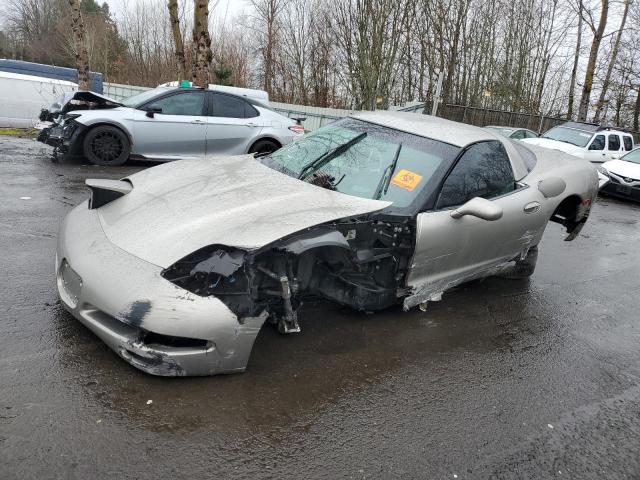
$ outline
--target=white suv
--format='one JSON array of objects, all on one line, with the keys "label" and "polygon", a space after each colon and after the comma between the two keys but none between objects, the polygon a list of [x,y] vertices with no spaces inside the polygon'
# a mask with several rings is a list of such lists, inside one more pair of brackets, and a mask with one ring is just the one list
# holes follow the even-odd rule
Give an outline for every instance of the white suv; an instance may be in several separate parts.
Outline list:
[{"label": "white suv", "polygon": [[595,163],[600,163],[619,158],[634,148],[634,139],[630,133],[596,125],[576,122],[566,122],[547,131],[540,138],[532,138],[521,140],[524,142],[548,148],[559,150]]}]

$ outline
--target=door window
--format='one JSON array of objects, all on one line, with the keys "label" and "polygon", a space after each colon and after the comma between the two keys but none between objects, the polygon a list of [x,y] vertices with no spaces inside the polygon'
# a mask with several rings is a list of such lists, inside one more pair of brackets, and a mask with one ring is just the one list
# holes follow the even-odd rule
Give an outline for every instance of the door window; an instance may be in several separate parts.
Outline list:
[{"label": "door window", "polygon": [[526,133],[526,138],[537,138],[538,136],[535,132],[527,130]]},{"label": "door window", "polygon": [[212,94],[213,100],[213,111],[212,116],[216,117],[237,118],[251,118],[257,116],[258,112],[244,100],[230,95],[219,94]]},{"label": "door window", "polygon": [[496,141],[490,141],[473,144],[462,156],[443,184],[436,209],[441,209],[461,205],[475,197],[480,197],[488,199],[503,195],[515,190],[515,181],[513,171],[507,154],[501,143]]},{"label": "door window", "polygon": [[619,151],[620,149],[620,137],[616,134],[609,134],[608,137],[608,149],[611,151]]},{"label": "door window", "polygon": [[185,92],[173,95],[155,101],[148,105],[148,107],[158,108],[162,109],[161,114],[168,115],[177,115],[202,116],[205,102],[205,97],[204,92]]},{"label": "door window", "polygon": [[605,136],[603,135],[598,135],[596,136],[595,136],[592,142],[589,147],[589,150],[604,150],[605,146]]},{"label": "door window", "polygon": [[623,137],[624,149],[627,151],[631,151],[633,148],[633,142],[631,137],[627,135],[624,135]]}]

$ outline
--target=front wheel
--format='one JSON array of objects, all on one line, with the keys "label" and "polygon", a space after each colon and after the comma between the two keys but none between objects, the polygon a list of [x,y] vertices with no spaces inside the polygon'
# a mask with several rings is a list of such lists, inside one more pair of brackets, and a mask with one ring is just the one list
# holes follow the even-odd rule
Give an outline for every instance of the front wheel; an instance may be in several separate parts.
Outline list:
[{"label": "front wheel", "polygon": [[128,159],[130,152],[130,144],[126,134],[119,129],[115,127],[105,125],[93,128],[86,134],[83,144],[83,148],[84,156],[92,163],[96,165],[109,166],[115,166],[124,164]]}]

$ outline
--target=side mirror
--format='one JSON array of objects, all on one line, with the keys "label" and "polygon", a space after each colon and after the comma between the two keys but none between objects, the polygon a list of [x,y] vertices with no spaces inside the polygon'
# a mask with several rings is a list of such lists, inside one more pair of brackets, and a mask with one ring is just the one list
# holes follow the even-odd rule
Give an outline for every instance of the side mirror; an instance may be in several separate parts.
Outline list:
[{"label": "side mirror", "polygon": [[563,193],[566,188],[566,182],[562,179],[558,177],[550,177],[543,180],[538,183],[538,187],[539,191],[543,194],[545,198],[552,198],[557,196]]},{"label": "side mirror", "polygon": [[162,113],[162,108],[152,105],[146,109],[146,116],[150,118],[154,118],[154,115],[157,113]]},{"label": "side mirror", "polygon": [[479,197],[475,197],[451,212],[450,214],[453,219],[458,219],[464,216],[468,215],[489,221],[494,221],[500,219],[503,215],[503,211],[501,207],[486,199]]}]

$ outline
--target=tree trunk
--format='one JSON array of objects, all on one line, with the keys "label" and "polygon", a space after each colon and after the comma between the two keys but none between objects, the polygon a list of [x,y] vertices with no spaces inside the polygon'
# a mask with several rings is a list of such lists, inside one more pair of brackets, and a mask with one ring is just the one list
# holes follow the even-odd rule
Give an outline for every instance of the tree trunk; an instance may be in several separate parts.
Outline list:
[{"label": "tree trunk", "polygon": [[577,71],[580,53],[582,32],[582,20],[583,1],[579,0],[578,23],[578,28],[576,46],[574,56],[574,61],[571,76],[568,104],[567,119],[571,120],[573,116],[574,99]]},{"label": "tree trunk", "polygon": [[203,88],[208,88],[209,82],[210,68],[212,57],[211,46],[211,42],[208,29],[208,0],[195,0],[194,11],[194,19],[193,40],[195,51],[194,59],[193,80],[194,85]]},{"label": "tree trunk", "polygon": [[640,85],[638,85],[638,93],[636,99],[633,115],[633,128],[634,132],[639,132],[640,130]]},{"label": "tree trunk", "polygon": [[616,62],[621,38],[624,30],[631,0],[625,0],[625,5],[623,15],[621,22],[620,28],[617,34],[611,54],[606,74],[603,83],[599,98],[596,107],[594,118],[594,122],[597,123],[600,121],[600,116],[609,85],[611,75],[614,66]]},{"label": "tree trunk", "polygon": [[594,37],[592,43],[584,81],[578,116],[578,121],[586,121],[590,100],[590,96],[592,89],[599,48],[607,22],[608,9],[609,5],[609,0],[601,0],[602,4],[601,13],[599,23],[597,28],[594,32]]},{"label": "tree trunk", "polygon": [[74,39],[74,45],[76,64],[78,72],[78,87],[80,91],[89,91],[89,66],[88,55],[84,39],[84,27],[80,10],[80,0],[68,0],[71,8],[71,16],[72,28]]},{"label": "tree trunk", "polygon": [[178,13],[178,0],[169,0],[168,3],[169,14],[172,32],[175,48],[175,53],[177,68],[178,80],[187,79],[186,63],[184,51],[183,40],[180,27],[180,23]]}]

